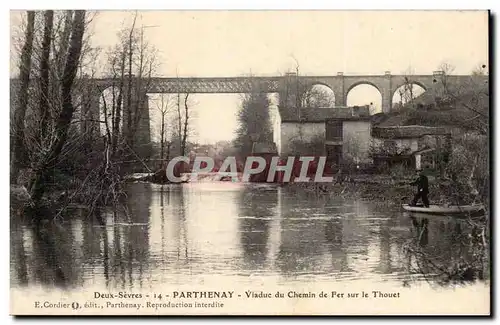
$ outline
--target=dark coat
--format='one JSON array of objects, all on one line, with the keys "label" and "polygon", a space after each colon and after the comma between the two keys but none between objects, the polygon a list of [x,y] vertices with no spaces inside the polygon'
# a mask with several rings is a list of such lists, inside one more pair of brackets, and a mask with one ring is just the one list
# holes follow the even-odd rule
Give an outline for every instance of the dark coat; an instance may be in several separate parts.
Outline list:
[{"label": "dark coat", "polygon": [[418,187],[417,188],[418,192],[423,192],[428,193],[429,190],[428,185],[428,178],[424,175],[420,175],[415,181],[410,184]]}]

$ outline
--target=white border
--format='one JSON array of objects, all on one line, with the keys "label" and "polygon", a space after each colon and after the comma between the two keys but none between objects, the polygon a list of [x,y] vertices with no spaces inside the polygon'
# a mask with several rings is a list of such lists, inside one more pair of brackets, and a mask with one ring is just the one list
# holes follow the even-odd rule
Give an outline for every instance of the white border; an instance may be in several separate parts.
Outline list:
[{"label": "white border", "polygon": [[[410,9],[425,10],[466,10],[491,9],[494,14],[499,12],[499,1],[478,0],[474,1],[466,0],[443,1],[427,0],[414,1],[410,4],[403,1],[387,1],[353,0],[342,2],[312,0],[297,2],[288,1],[256,0],[250,1],[222,0],[209,2],[201,0],[155,1],[148,0],[134,1],[126,0],[114,1],[88,0],[84,2],[71,2],[59,0],[42,1],[24,0],[12,2],[2,1],[2,7],[7,4],[11,5],[4,10],[0,19],[5,24],[1,31],[1,43],[6,44],[10,42],[9,20],[10,20],[9,10],[20,9],[44,9],[48,8],[67,9],[81,8],[84,3],[86,9],[108,9],[112,10],[123,9],[196,9],[268,10],[279,9],[285,10],[296,9],[315,9],[319,10],[332,9],[378,10],[389,9],[406,10]],[[2,231],[4,232],[0,246],[2,267],[0,276],[1,284],[0,290],[1,294],[2,318],[1,323],[13,323],[14,319],[8,315],[9,311],[9,237],[9,189],[8,185],[9,161],[8,149],[9,145],[9,86],[8,82],[9,68],[8,64],[10,55],[5,49],[2,53],[4,65],[2,67],[5,78],[1,79],[4,105],[0,112],[3,125],[1,141],[3,155],[2,160],[3,173],[0,174],[3,193],[1,206],[4,210],[4,215],[0,217],[3,223]],[[113,319],[83,319],[84,323],[100,324]],[[500,149],[500,142],[495,144],[492,159]],[[187,319],[169,319],[163,321],[174,322],[185,322]],[[500,221],[496,219],[494,233],[498,235],[498,225]],[[50,319],[43,319],[39,322],[50,323],[58,320]],[[498,54],[494,53],[490,60],[497,62]],[[494,262],[497,262],[498,252],[495,246]],[[421,319],[427,323],[437,322],[439,320]],[[499,83],[495,82],[496,87],[493,94],[497,94]],[[499,193],[496,193],[494,201],[496,211],[496,204]],[[497,124],[499,114],[495,114],[495,124]],[[497,31],[498,21],[497,21],[494,35],[498,35]],[[257,319],[261,322],[267,322],[272,320]],[[331,319],[335,322],[343,321],[339,319]],[[498,282],[495,271],[495,279],[494,283]],[[498,306],[498,299],[494,299],[497,303],[494,308]],[[233,318],[225,321],[235,321]],[[495,244],[499,241],[495,239]],[[363,320],[354,320],[358,322]]]},{"label": "white border", "polygon": [[[276,9],[287,10],[291,9],[296,10],[306,9],[311,10],[317,9],[322,10],[328,9],[345,10],[351,9],[356,10],[452,10],[469,10],[488,9],[494,7],[495,1],[481,0],[476,1],[456,0],[452,2],[425,0],[415,1],[410,5],[402,1],[386,0],[384,1],[380,0],[376,2],[368,0],[351,0],[347,2],[335,2],[324,0],[294,1],[258,0],[247,1],[235,0],[214,0],[210,1],[196,0],[178,0],[156,1],[149,0],[139,1],[130,0],[108,1],[90,0],[85,2],[85,9],[110,9],[115,10],[122,9],[142,9],[146,10],[151,9],[188,9],[211,10],[221,9],[244,10],[272,10]],[[40,2],[31,0],[27,1],[17,1],[10,6],[11,9],[44,9],[48,8],[67,9],[73,9],[82,7],[80,2],[73,2],[53,0]]]}]

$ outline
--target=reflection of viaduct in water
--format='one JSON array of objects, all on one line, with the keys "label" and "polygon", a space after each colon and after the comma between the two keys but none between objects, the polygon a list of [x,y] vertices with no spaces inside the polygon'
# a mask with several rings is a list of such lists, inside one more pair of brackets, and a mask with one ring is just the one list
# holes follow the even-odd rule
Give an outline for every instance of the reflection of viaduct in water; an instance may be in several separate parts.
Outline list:
[{"label": "reflection of viaduct in water", "polygon": [[[395,241],[416,238],[415,244],[440,267],[449,268],[454,261],[474,259],[471,242],[477,238],[479,229],[472,228],[466,223],[445,218],[411,218],[401,216],[377,218],[369,206],[356,203],[352,205],[332,199],[302,198],[284,188],[260,190],[253,188],[239,189],[231,193],[223,191],[211,194],[185,191],[179,188],[162,191],[141,184],[133,184],[129,191],[128,206],[132,222],[148,224],[130,226],[112,225],[113,218],[108,218],[108,227],[99,227],[97,223],[75,215],[60,226],[50,223],[37,230],[23,224],[23,220],[13,220],[11,228],[11,279],[13,286],[37,284],[75,287],[85,285],[88,280],[105,282],[106,287],[130,289],[140,287],[143,282],[153,285],[152,274],[159,283],[171,282],[174,275],[186,280],[190,270],[205,274],[211,272],[210,266],[223,267],[222,272],[278,272],[286,276],[302,274],[338,274],[343,272],[362,277],[374,272],[386,274],[401,273],[401,262],[395,252],[400,245]],[[124,220],[123,216],[115,216],[116,223]],[[230,198],[221,205],[217,201],[222,198]]]},{"label": "reflection of viaduct in water", "polygon": [[268,256],[269,249],[268,244],[270,233],[270,224],[275,216],[277,202],[278,198],[276,194],[277,190],[265,191],[260,191],[246,187],[240,193],[238,221],[238,231],[240,235],[240,242],[244,260],[247,269],[257,269],[265,267]]},{"label": "reflection of viaduct in water", "polygon": [[150,272],[148,275],[149,284],[153,289],[154,283],[171,283],[174,273],[186,273],[186,268],[191,268],[190,263],[192,260],[190,243],[188,237],[189,234],[187,222],[188,216],[187,210],[188,200],[185,196],[182,186],[170,186],[153,186],[153,190],[151,193],[151,199],[148,207],[149,219],[149,236],[147,244],[151,252],[150,253],[148,263]]},{"label": "reflection of viaduct in water", "polygon": [[286,275],[293,275],[297,273],[306,273],[323,268],[325,261],[321,258],[325,252],[324,238],[325,236],[325,226],[324,222],[316,220],[309,220],[309,218],[314,219],[314,214],[308,206],[286,191],[283,190],[281,200],[281,239],[279,251],[276,262],[281,272]]},{"label": "reflection of viaduct in water", "polygon": [[[243,258],[247,269],[272,269],[291,276],[299,274],[353,272],[370,272],[371,269],[359,263],[360,256],[367,256],[371,254],[370,250],[376,249],[378,253],[377,270],[385,274],[398,270],[391,263],[391,251],[393,236],[391,236],[391,223],[384,222],[380,224],[382,230],[377,234],[371,233],[367,225],[370,210],[359,201],[354,206],[319,198],[299,198],[285,189],[279,188],[274,191],[259,191],[248,189],[241,193],[240,212],[238,221]],[[381,245],[370,245],[379,240]],[[372,222],[379,224],[379,219]]]}]

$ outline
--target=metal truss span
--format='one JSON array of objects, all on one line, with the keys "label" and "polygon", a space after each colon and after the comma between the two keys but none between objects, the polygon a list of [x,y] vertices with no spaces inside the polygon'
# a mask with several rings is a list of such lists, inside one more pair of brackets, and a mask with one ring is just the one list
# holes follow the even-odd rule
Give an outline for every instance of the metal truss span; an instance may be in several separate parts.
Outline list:
[{"label": "metal truss span", "polygon": [[230,78],[152,78],[148,92],[151,93],[247,93],[257,89],[268,92],[278,92],[280,86],[279,77],[234,77]]}]

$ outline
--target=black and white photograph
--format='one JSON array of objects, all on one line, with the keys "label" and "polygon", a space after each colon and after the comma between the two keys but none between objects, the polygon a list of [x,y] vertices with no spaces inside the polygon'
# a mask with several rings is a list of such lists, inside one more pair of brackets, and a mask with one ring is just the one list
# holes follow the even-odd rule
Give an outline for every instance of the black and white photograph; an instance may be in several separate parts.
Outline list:
[{"label": "black and white photograph", "polygon": [[280,316],[457,315],[489,316],[491,312],[491,156],[492,126],[490,110],[490,12],[486,10],[363,10],[14,10],[10,11],[10,201],[9,222],[10,315],[276,315]]}]

